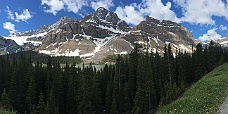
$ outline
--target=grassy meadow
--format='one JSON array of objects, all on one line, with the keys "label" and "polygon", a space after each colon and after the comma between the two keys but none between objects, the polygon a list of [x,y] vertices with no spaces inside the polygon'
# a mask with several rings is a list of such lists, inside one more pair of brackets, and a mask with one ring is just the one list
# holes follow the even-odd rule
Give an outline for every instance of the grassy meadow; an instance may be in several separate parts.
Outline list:
[{"label": "grassy meadow", "polygon": [[172,103],[168,105],[160,107],[158,111],[157,110],[157,114],[168,114],[166,113],[175,114],[215,114],[217,111],[220,104],[224,101],[227,96],[228,98],[228,63],[225,63],[204,76],[204,77],[190,87],[183,95],[183,96]]}]

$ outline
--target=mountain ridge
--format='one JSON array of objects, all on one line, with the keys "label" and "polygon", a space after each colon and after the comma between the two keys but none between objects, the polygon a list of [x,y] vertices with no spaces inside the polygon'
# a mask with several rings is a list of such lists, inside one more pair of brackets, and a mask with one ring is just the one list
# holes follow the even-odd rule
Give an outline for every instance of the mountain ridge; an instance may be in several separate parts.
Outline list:
[{"label": "mountain ridge", "polygon": [[163,53],[163,49],[166,44],[171,43],[173,50],[179,49],[183,51],[192,52],[192,45],[195,45],[194,39],[192,35],[186,28],[182,26],[177,23],[167,20],[163,20],[161,21],[151,17],[147,16],[145,20],[139,23],[139,24],[132,28],[124,21],[119,18],[117,14],[108,10],[104,8],[100,7],[92,14],[87,15],[79,21],[78,19],[67,17],[63,17],[58,21],[50,26],[44,25],[38,29],[14,34],[10,35],[6,39],[14,39],[17,43],[23,47],[25,43],[30,44],[27,48],[29,51],[29,46],[34,48],[30,49],[41,53],[45,53],[54,56],[79,56],[91,62],[95,62],[93,60],[99,61],[103,58],[108,55],[115,54],[125,54],[130,53],[133,48],[134,48],[133,44],[136,43],[142,45],[144,52],[148,46],[150,52],[156,52]]}]

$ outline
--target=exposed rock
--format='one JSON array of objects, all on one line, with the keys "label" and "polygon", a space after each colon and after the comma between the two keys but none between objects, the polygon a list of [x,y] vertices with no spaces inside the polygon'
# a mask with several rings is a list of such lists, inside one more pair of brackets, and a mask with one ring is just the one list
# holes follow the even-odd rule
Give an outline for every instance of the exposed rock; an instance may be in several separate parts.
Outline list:
[{"label": "exposed rock", "polygon": [[[67,17],[63,17],[58,21],[52,25],[48,26],[45,25],[40,27],[38,30],[33,30],[21,33],[12,34],[13,38],[18,36],[19,37],[26,40],[23,46],[24,50],[34,50],[55,56],[79,56],[85,60],[84,62],[97,62],[101,60],[108,55],[117,54],[126,54],[131,52],[133,48],[133,43],[138,43],[143,46],[142,51],[144,51],[148,48],[152,52],[156,52],[162,53],[164,48],[165,44],[171,43],[174,53],[176,49],[184,51],[191,52],[192,45],[195,45],[195,43],[192,35],[187,29],[180,25],[174,22],[166,20],[161,21],[148,16],[147,16],[145,21],[143,21],[135,27],[131,29],[127,23],[119,18],[116,13],[110,11],[106,9],[101,7],[96,10],[94,14],[86,15],[80,22],[76,19]],[[33,44],[38,41],[37,45]]]},{"label": "exposed rock", "polygon": [[119,18],[116,13],[111,12],[106,9],[102,7],[99,7],[94,14],[90,14],[90,15],[84,17],[80,22],[83,27],[84,33],[87,35],[98,38],[102,38],[109,37],[111,33],[112,34],[120,34],[122,30],[122,32],[126,32],[131,29],[130,28],[128,24],[124,21],[120,19]]},{"label": "exposed rock", "polygon": [[174,22],[166,20],[161,21],[148,16],[147,16],[145,21],[143,21],[138,25],[133,28],[130,32],[131,33],[126,34],[123,38],[132,43],[136,42],[143,43],[145,44],[143,45],[147,45],[147,43],[150,45],[151,51],[155,52],[157,50],[163,50],[164,46],[169,43],[173,44],[173,48],[178,49],[178,48],[184,51],[191,51],[191,45],[195,45],[194,39],[192,35],[187,29],[180,25]]},{"label": "exposed rock", "polygon": [[6,39],[1,36],[0,37],[0,55],[6,54],[15,53],[19,51],[22,51],[23,50],[21,46],[20,46],[14,41],[10,39]]}]

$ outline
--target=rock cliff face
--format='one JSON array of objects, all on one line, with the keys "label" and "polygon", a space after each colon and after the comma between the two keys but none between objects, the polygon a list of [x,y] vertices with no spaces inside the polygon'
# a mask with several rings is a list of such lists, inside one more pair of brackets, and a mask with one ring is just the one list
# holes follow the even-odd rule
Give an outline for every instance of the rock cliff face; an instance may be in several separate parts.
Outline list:
[{"label": "rock cliff face", "polygon": [[140,30],[145,32],[151,35],[151,37],[158,37],[161,41],[165,42],[166,41],[175,42],[191,44],[194,44],[194,39],[192,35],[187,29],[180,25],[174,22],[168,20],[164,20],[160,21],[151,17],[149,17],[147,16],[145,21],[143,21],[138,25],[134,28],[132,29],[135,31]]},{"label": "rock cliff face", "polygon": [[8,54],[13,53],[15,53],[22,50],[22,47],[18,45],[15,41],[8,39],[6,39],[0,36],[0,55]]},{"label": "rock cliff face", "polygon": [[187,29],[180,25],[174,22],[166,20],[163,20],[161,21],[148,16],[147,16],[145,21],[143,21],[136,26],[132,29],[131,29],[129,33],[124,36],[123,38],[132,43],[138,43],[144,45],[145,48],[148,44],[149,46],[150,51],[154,52],[158,51],[158,52],[162,53],[165,44],[171,43],[172,48],[173,46],[174,53],[176,49],[184,51],[191,52],[192,44],[194,47],[195,43],[194,39],[192,35]]},{"label": "rock cliff face", "polygon": [[192,45],[195,45],[194,40],[191,33],[187,29],[180,25],[174,22],[166,20],[160,21],[151,17],[146,16],[146,19],[139,24],[132,28],[124,21],[119,18],[116,13],[109,11],[104,8],[98,8],[94,14],[87,15],[80,21],[76,19],[67,17],[63,17],[58,21],[52,25],[48,26],[45,25],[40,27],[38,30],[33,30],[22,33],[17,33],[8,37],[8,39],[22,39],[17,41],[25,50],[33,49],[37,51],[55,56],[79,56],[90,62],[95,62],[99,61],[103,58],[108,55],[115,54],[125,54],[130,53],[133,48],[134,48],[133,43],[137,43],[143,46],[142,50],[149,46],[149,51],[154,52],[158,52],[162,53],[164,48],[165,44],[171,43],[173,48],[174,52],[178,49],[185,51],[191,52]]},{"label": "rock cliff face", "polygon": [[57,22],[50,26],[49,28],[52,28],[46,35],[44,39],[42,39],[42,43],[40,47],[35,50],[42,52],[40,53],[46,53],[54,55],[81,56],[81,57],[94,56],[97,51],[98,51],[109,42],[114,39],[118,36],[125,33],[130,30],[130,26],[126,24],[126,22],[118,18],[117,14],[111,12],[104,8],[98,8],[95,13],[84,17],[81,21],[67,17],[63,17]]},{"label": "rock cliff face", "polygon": [[95,13],[84,17],[80,22],[83,28],[84,32],[84,34],[94,37],[99,38],[103,38],[111,36],[111,34],[119,34],[122,32],[126,32],[130,30],[130,28],[125,21],[119,19],[119,18],[116,13],[111,12],[104,8],[101,7],[97,9]]}]

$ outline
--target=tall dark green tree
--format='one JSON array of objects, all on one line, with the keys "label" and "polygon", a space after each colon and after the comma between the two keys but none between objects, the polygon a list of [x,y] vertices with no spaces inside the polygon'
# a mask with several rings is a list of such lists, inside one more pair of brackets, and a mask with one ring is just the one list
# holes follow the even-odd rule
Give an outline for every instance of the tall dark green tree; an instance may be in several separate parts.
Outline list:
[{"label": "tall dark green tree", "polygon": [[4,105],[0,108],[6,110],[11,110],[12,106],[11,108],[10,100],[6,91],[6,89],[4,89],[2,94],[1,95],[1,103]]},{"label": "tall dark green tree", "polygon": [[33,107],[36,103],[36,95],[35,86],[35,82],[33,76],[31,76],[30,79],[29,85],[26,98],[27,105],[29,110],[28,111],[29,113],[33,111],[32,110]]}]

